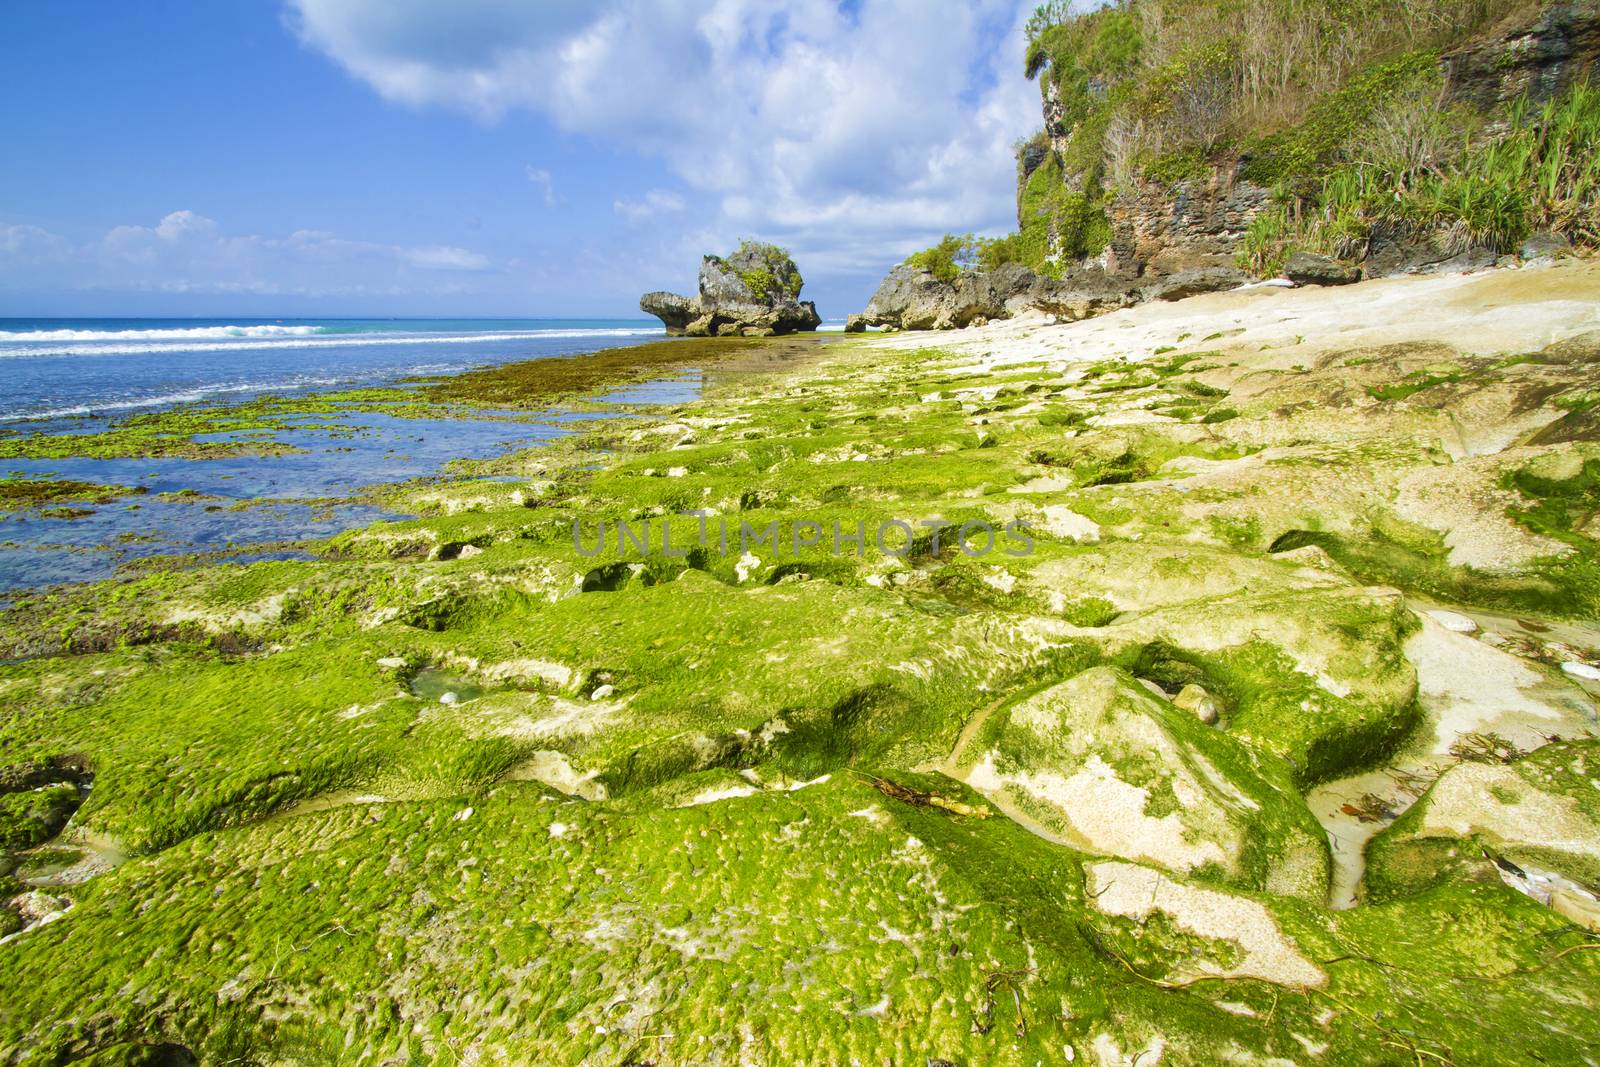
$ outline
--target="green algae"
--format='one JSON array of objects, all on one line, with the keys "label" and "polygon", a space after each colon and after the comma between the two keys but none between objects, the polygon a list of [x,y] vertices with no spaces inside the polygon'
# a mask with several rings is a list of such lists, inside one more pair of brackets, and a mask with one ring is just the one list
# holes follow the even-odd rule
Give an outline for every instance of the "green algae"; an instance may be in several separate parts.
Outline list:
[{"label": "green algae", "polygon": [[70,783],[58,783],[25,791],[0,794],[0,850],[17,851],[41,844],[57,833],[78,805],[78,789]]},{"label": "green algae", "polygon": [[[72,910],[0,947],[0,1056],[31,1064],[181,1045],[205,1060],[496,1062],[1058,1062],[1063,1058],[1304,1059],[1315,1046],[1332,1062],[1495,1062],[1506,1048],[1561,1063],[1594,1040],[1595,955],[1563,919],[1501,885],[1457,877],[1342,914],[1321,907],[1320,838],[1301,791],[1392,756],[1417,723],[1416,680],[1402,649],[1415,624],[1400,599],[1339,568],[1379,534],[1453,575],[1436,542],[1371,513],[1388,504],[1388,472],[1434,461],[1387,419],[1427,418],[1369,398],[1371,427],[1340,411],[1340,431],[1382,439],[1333,452],[1301,443],[1329,431],[1286,410],[1323,385],[1314,371],[1268,384],[1177,357],[1147,370],[1106,368],[1079,382],[1058,367],[972,375],[938,352],[884,355],[845,344],[769,352],[753,342],[717,364],[704,399],[642,419],[610,420],[542,449],[463,466],[474,480],[394,489],[391,500],[419,517],[340,535],[314,560],[218,565],[25,596],[5,612],[0,669],[0,741],[8,761],[88,760],[96,781],[73,826],[117,839],[134,858],[67,890]],[[1148,869],[1044,839],[938,770],[972,733],[1027,766],[1061,767],[1047,747],[1006,738],[1009,707],[1088,672],[1119,668],[1173,693],[1198,683],[1222,705],[1216,726],[1149,694],[1149,717],[1254,803],[1237,862],[1162,873],[1160,906],[1124,914],[1108,904],[1106,872]],[[1319,985],[1249,975],[1249,939],[1198,932],[1194,900],[1265,918],[1268,942],[1326,977]],[[1102,758],[1147,793],[1143,816],[1170,818],[1183,804],[1160,759],[1102,744]],[[922,522],[1034,523],[1031,552],[975,556]],[[1117,425],[1101,416],[1226,390],[1239,419]],[[800,519],[847,532],[897,519],[913,528],[908,551],[795,537]],[[536,407],[553,393],[517,373],[461,387]],[[1289,494],[1334,457],[1360,495]],[[1557,503],[1574,534],[1586,524],[1582,495],[1527,482]],[[741,546],[740,523],[777,536]],[[648,552],[616,531],[650,529]],[[1410,373],[1397,356],[1374,376]]]},{"label": "green algae", "polygon": [[1369,851],[1368,893],[1377,902],[1411,896],[1438,885],[1459,882],[1499,882],[1496,858],[1558,873],[1593,891],[1600,891],[1600,857],[1582,847],[1583,836],[1600,843],[1600,792],[1592,784],[1600,765],[1600,741],[1573,741],[1548,745],[1503,767],[1463,772],[1485,779],[1468,790],[1453,788],[1445,801],[1438,782],[1422,799],[1375,839]]},{"label": "green algae", "polygon": [[143,488],[101,484],[69,479],[41,479],[8,477],[0,480],[0,511],[46,507],[72,503],[107,504],[125,496],[139,495],[147,491]]},{"label": "green algae", "polygon": [[781,360],[786,352],[801,351],[827,340],[818,337],[790,338],[762,343],[746,338],[685,338],[601,351],[557,359],[544,359],[487,368],[445,377],[419,378],[428,397],[442,401],[492,407],[519,407],[538,406],[591,393],[602,387],[648,381],[661,377],[664,372],[690,368],[701,368],[743,358]]}]

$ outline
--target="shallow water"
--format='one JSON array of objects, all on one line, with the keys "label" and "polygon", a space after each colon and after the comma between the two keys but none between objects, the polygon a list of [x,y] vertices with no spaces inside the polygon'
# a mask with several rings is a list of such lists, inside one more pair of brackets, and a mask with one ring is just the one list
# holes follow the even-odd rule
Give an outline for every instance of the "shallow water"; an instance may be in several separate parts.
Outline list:
[{"label": "shallow water", "polygon": [[[1586,688],[1549,667],[1519,658],[1497,646],[1496,639],[1528,625],[1514,618],[1426,601],[1409,602],[1422,620],[1422,629],[1407,642],[1407,655],[1417,669],[1423,723],[1410,744],[1383,767],[1317,786],[1307,794],[1307,802],[1328,835],[1332,862],[1331,907],[1342,910],[1359,905],[1366,865],[1365,852],[1372,839],[1415,803],[1429,783],[1458,760],[1450,748],[1469,733],[1496,733],[1524,751],[1532,751],[1554,738],[1600,737],[1600,716]],[[1590,624],[1539,623],[1539,628],[1587,648],[1600,647],[1600,632]],[[1475,619],[1481,632],[1470,634],[1452,633],[1425,614],[1429,609],[1440,608]]]},{"label": "shallow water", "polygon": [[[229,551],[240,547],[317,539],[396,515],[369,504],[337,502],[366,486],[437,474],[450,459],[487,457],[512,449],[530,447],[567,431],[561,425],[578,417],[553,413],[547,424],[477,419],[403,419],[375,413],[345,413],[337,417],[341,429],[293,429],[272,434],[269,439],[305,450],[284,456],[241,456],[216,459],[110,459],[12,460],[0,465],[0,472],[141,488],[147,492],[103,504],[74,505],[91,514],[58,518],[37,510],[0,513],[0,591],[109,577],[126,561],[152,556]],[[264,558],[281,552],[252,554],[243,558]],[[180,498],[162,495],[182,492],[199,494]]]},{"label": "shallow water", "polygon": [[[484,458],[537,445],[567,433],[593,414],[552,409],[534,417],[484,411],[479,418],[412,419],[362,411],[289,419],[307,425],[248,438],[257,443],[276,442],[303,450],[289,455],[215,458],[10,460],[0,463],[0,475],[72,480],[144,490],[105,504],[69,505],[84,514],[69,517],[32,509],[0,514],[0,592],[108,578],[128,562],[156,556],[224,553],[236,561],[305,557],[292,543],[323,538],[382,519],[403,517],[373,505],[349,500],[363,488],[437,475],[455,458]],[[677,404],[699,395],[698,373],[621,388],[594,401],[606,405]],[[49,432],[90,432],[106,427],[112,419],[77,419],[40,423]],[[200,435],[197,440],[229,440],[231,435]]]}]

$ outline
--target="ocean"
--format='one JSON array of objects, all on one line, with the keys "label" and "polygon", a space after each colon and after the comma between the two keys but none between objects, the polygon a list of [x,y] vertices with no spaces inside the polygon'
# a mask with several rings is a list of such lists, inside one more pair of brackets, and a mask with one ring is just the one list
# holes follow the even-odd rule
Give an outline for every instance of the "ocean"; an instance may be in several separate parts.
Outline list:
[{"label": "ocean", "polygon": [[0,424],[87,415],[114,415],[187,403],[241,399],[265,393],[288,394],[390,382],[407,375],[445,373],[479,365],[561,356],[659,339],[664,333],[656,320],[502,319],[12,319],[0,319]]},{"label": "ocean", "polygon": [[[66,479],[136,488],[140,494],[107,504],[61,509],[0,509],[0,592],[104,578],[157,556],[196,555],[240,560],[304,557],[299,543],[396,515],[366,502],[330,503],[368,486],[438,475],[452,459],[486,457],[553,439],[584,416],[552,410],[534,422],[487,418],[418,419],[354,412],[337,416],[338,430],[328,430],[326,416],[271,436],[297,450],[293,455],[203,458],[0,459],[0,477]],[[198,403],[229,403],[264,394],[289,395],[392,383],[409,376],[448,373],[477,366],[564,356],[661,339],[664,331],[654,320],[234,319],[0,319],[0,435],[95,432],[133,414]],[[699,376],[690,370],[673,380],[600,398],[615,403],[671,403],[693,396]]]}]

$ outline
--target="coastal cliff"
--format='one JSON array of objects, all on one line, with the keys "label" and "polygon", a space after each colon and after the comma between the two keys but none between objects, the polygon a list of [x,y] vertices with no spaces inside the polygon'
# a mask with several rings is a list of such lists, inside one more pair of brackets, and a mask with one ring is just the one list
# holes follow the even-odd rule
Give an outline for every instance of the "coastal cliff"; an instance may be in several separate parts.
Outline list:
[{"label": "coastal cliff", "polygon": [[[1268,5],[1248,4],[1220,13],[1201,5],[1128,0],[1082,15],[1044,4],[1029,27],[1028,75],[1040,79],[1043,126],[1018,152],[1017,232],[1000,238],[954,237],[908,259],[887,278],[861,317],[862,325],[940,329],[1032,310],[1054,315],[1064,293],[1070,309],[1114,309],[1128,303],[1231,288],[1254,279],[1282,278],[1298,284],[1343,284],[1360,278],[1481,268],[1501,260],[1539,258],[1600,241],[1600,178],[1592,161],[1600,144],[1600,65],[1600,4],[1591,1],[1501,6],[1433,3],[1311,6],[1292,27]],[[1032,277],[996,273],[1010,264],[1025,267]]]}]

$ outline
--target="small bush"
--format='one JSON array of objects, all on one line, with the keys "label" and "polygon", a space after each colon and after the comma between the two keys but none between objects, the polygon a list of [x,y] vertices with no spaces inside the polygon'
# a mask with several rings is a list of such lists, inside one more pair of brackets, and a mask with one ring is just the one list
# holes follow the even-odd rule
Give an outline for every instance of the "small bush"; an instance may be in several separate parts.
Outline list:
[{"label": "small bush", "polygon": [[970,269],[977,261],[975,240],[972,234],[960,235],[946,234],[936,245],[910,255],[905,262],[912,267],[929,271],[938,279],[945,282],[954,282],[963,271]]},{"label": "small bush", "polygon": [[1280,207],[1260,214],[1250,223],[1236,256],[1236,262],[1240,268],[1262,278],[1275,277],[1281,274],[1293,248],[1290,238],[1290,226],[1286,211]]}]

